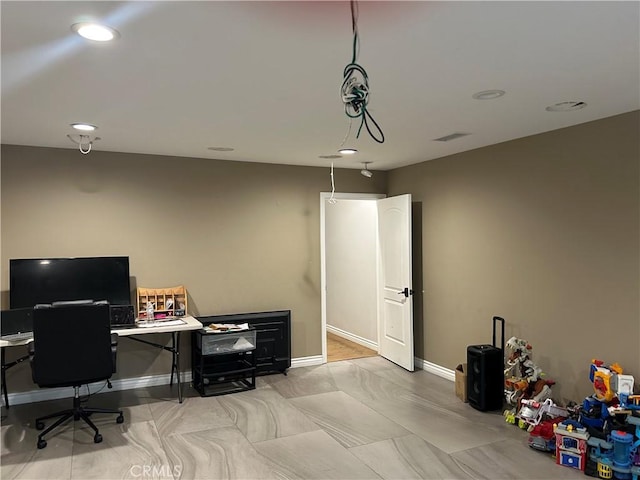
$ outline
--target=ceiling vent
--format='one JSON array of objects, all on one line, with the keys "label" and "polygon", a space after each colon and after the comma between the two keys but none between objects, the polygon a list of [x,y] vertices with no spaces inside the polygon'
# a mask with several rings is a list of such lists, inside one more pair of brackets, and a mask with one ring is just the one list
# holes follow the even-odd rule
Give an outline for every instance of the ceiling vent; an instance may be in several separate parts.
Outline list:
[{"label": "ceiling vent", "polygon": [[234,148],[226,147],[219,147],[214,146],[206,148],[208,149],[208,150],[220,152],[229,152],[234,151]]},{"label": "ceiling vent", "polygon": [[433,140],[435,141],[446,142],[460,138],[471,134],[467,133],[463,133],[457,132],[435,139]]},{"label": "ceiling vent", "polygon": [[568,112],[578,110],[586,107],[588,105],[582,101],[565,101],[567,102],[562,102],[546,107],[545,111],[554,112]]}]

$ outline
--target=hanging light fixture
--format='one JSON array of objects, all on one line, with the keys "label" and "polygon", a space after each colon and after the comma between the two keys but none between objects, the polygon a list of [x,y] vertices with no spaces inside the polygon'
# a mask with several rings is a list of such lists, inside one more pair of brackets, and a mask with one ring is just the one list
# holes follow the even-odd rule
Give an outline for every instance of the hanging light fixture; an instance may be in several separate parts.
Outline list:
[{"label": "hanging light fixture", "polygon": [[368,110],[369,96],[369,81],[367,72],[357,61],[359,50],[358,15],[358,4],[356,0],[351,0],[350,4],[353,36],[351,61],[346,66],[343,71],[343,81],[340,90],[346,116],[349,117],[350,122],[349,127],[349,133],[351,128],[351,120],[360,118],[360,123],[356,135],[357,140],[364,126],[373,140],[379,143],[384,143],[385,138],[381,128],[373,118]]},{"label": "hanging light fixture", "polygon": [[363,162],[364,168],[360,171],[361,175],[366,176],[364,177],[370,178],[373,176],[373,172],[368,169],[368,164],[373,163],[371,162]]},{"label": "hanging light fixture", "polygon": [[87,154],[91,152],[93,142],[100,140],[100,137],[92,137],[89,135],[83,134],[77,135],[73,135],[67,134],[67,137],[74,143],[78,145],[79,151],[83,154]]}]

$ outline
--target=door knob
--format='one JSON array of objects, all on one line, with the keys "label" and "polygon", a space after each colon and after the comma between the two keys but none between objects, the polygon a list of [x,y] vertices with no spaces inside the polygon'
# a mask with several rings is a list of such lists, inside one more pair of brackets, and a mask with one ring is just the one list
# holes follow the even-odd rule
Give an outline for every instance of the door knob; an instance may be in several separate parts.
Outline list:
[{"label": "door knob", "polygon": [[408,288],[409,287],[405,287],[402,291],[396,293],[401,294],[402,294],[407,298],[411,295],[415,294],[413,290]]}]

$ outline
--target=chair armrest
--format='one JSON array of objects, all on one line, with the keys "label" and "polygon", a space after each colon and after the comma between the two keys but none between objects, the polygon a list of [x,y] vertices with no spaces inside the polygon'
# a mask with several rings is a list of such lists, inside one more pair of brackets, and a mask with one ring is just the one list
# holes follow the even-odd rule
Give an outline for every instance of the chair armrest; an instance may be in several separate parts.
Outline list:
[{"label": "chair armrest", "polygon": [[116,371],[117,361],[117,352],[118,338],[118,334],[112,332],[111,337],[111,347],[113,366],[113,373],[117,372]]},{"label": "chair armrest", "polygon": [[27,349],[27,353],[29,357],[29,363],[31,368],[32,376],[32,380],[35,384],[36,383],[35,378],[33,365],[35,353],[35,342],[32,340],[25,345]]}]

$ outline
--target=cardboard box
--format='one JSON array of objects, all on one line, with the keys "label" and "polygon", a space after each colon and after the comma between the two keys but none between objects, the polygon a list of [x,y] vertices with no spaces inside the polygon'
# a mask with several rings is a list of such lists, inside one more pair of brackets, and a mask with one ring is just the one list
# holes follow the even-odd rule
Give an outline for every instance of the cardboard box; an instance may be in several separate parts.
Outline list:
[{"label": "cardboard box", "polygon": [[467,392],[467,363],[457,365],[455,372],[455,392],[457,397],[460,398],[463,402],[468,403]]}]

